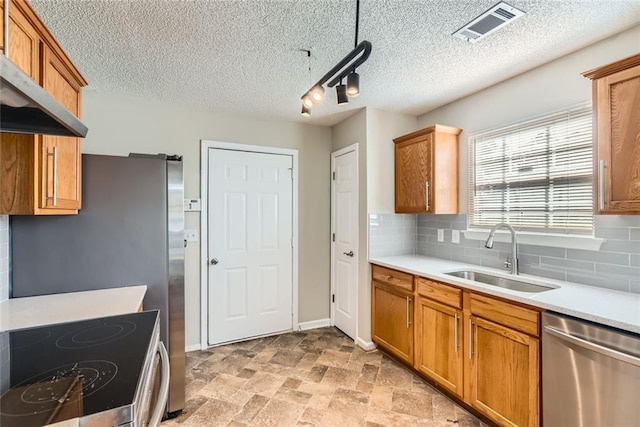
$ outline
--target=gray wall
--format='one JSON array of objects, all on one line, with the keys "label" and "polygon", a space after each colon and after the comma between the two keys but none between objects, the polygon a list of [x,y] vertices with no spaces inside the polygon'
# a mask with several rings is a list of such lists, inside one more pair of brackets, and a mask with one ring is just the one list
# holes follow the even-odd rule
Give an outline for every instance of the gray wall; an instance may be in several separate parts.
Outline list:
[{"label": "gray wall", "polygon": [[10,250],[9,231],[9,215],[0,215],[0,302],[7,300],[9,295],[9,254]]},{"label": "gray wall", "polygon": [[[125,155],[131,152],[180,154],[184,156],[185,180],[185,198],[200,198],[200,139],[246,144],[299,149],[299,322],[329,318],[330,268],[329,247],[330,220],[329,211],[330,185],[329,178],[331,143],[331,128],[325,127],[250,117],[155,101],[139,99],[87,90],[83,94],[83,120],[91,130],[83,143],[83,153]],[[185,264],[186,346],[191,347],[200,343],[200,242],[187,246]],[[186,228],[200,229],[199,212],[186,212],[185,216]]]}]

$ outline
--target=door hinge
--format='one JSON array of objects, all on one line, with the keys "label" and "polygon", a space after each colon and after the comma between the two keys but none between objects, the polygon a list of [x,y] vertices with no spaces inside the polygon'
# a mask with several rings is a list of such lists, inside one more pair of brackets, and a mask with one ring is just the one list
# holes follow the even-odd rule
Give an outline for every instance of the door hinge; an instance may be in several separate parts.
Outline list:
[{"label": "door hinge", "polygon": [[336,175],[334,170],[332,173],[332,180],[335,180]]},{"label": "door hinge", "polygon": [[291,173],[291,180],[293,180],[293,168],[288,168]]},{"label": "door hinge", "polygon": [[335,233],[332,233],[332,241],[335,242]]},{"label": "door hinge", "polygon": [[332,303],[335,303],[335,294],[332,294]]}]

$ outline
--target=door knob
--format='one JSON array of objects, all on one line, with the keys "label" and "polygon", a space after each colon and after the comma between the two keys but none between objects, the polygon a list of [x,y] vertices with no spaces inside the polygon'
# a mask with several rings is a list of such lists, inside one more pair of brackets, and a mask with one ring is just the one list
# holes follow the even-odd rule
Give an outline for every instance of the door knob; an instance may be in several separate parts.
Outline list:
[{"label": "door knob", "polygon": [[217,265],[219,261],[218,260],[217,258],[213,258],[210,260],[210,264],[213,265]]},{"label": "door knob", "polygon": [[343,252],[344,255],[351,257],[355,256],[354,255],[353,251],[348,251],[350,252]]}]

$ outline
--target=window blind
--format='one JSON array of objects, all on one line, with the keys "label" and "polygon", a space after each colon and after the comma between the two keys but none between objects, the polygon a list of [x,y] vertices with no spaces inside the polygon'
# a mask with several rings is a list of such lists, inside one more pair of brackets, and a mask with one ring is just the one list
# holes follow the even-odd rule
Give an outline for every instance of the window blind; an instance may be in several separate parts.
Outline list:
[{"label": "window blind", "polygon": [[590,106],[585,105],[524,122],[490,131],[470,137],[469,198],[469,226],[476,228],[488,228],[501,221],[523,230],[547,232],[578,233],[589,233],[593,229],[592,192],[592,118]]}]

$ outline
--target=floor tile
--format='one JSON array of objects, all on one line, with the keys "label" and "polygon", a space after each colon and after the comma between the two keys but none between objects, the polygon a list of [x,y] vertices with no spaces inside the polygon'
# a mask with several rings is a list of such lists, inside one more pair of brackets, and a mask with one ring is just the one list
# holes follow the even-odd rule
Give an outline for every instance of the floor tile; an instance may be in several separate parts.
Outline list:
[{"label": "floor tile", "polygon": [[352,427],[406,426],[417,427],[486,427],[479,420],[400,364],[378,351],[365,351],[354,345],[353,341],[335,328],[323,328],[302,332],[297,332],[262,338],[188,353],[186,361],[186,406],[182,414],[173,419],[164,421],[162,427],[191,427],[210,426],[251,427],[266,426],[289,427]]}]

